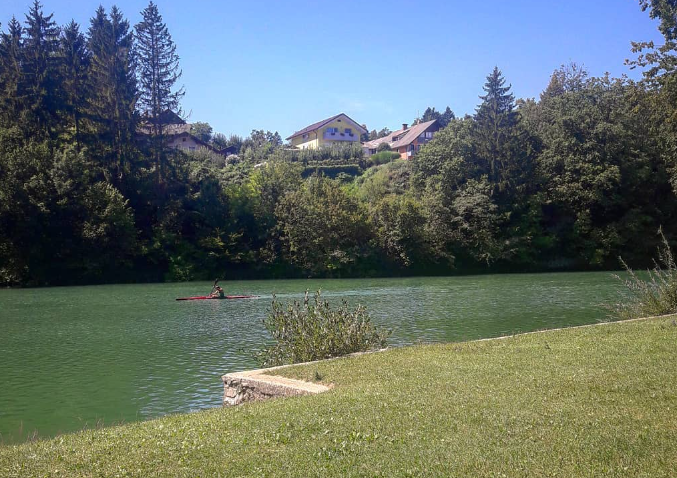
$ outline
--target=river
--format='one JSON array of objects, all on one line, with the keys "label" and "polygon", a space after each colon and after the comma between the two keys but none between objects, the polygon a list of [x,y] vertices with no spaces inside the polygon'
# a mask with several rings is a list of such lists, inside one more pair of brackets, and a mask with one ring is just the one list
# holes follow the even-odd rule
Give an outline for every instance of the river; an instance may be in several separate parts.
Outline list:
[{"label": "river", "polygon": [[175,297],[208,294],[211,283],[185,283],[0,290],[0,443],[18,443],[34,436],[45,437],[89,427],[141,420],[168,414],[220,406],[222,393],[221,374],[256,367],[251,354],[268,339],[261,321],[269,309],[273,292],[282,301],[302,299],[305,289],[320,289],[330,302],[344,300],[365,305],[376,324],[392,329],[390,344],[398,346],[420,342],[461,341],[543,329],[594,323],[607,317],[601,305],[614,298],[620,286],[608,273],[558,273],[427,278],[255,281],[221,282],[227,294],[256,294],[261,298],[246,300],[176,302]]}]

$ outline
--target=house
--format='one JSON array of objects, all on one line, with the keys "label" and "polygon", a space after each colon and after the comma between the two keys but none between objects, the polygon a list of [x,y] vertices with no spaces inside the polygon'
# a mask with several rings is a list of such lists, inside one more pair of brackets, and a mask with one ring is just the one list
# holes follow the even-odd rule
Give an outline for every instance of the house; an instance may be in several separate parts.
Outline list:
[{"label": "house", "polygon": [[[212,151],[225,157],[229,154],[233,154],[227,148],[223,150],[218,150],[191,133],[192,125],[188,123],[175,113],[170,111],[166,111],[160,115],[160,121],[163,125],[162,132],[168,147],[178,149],[185,151],[196,151],[202,148]],[[144,140],[153,133],[152,125],[147,120],[142,122],[137,129],[137,139]]]},{"label": "house", "polygon": [[432,139],[434,135],[439,129],[439,125],[436,119],[431,121],[417,124],[410,127],[405,123],[400,130],[394,132],[382,138],[363,143],[364,152],[367,157],[375,154],[381,144],[387,143],[391,150],[399,153],[402,159],[409,159],[419,151],[421,147]]},{"label": "house", "polygon": [[355,143],[359,144],[361,135],[367,132],[367,130],[349,117],[345,113],[341,113],[332,117],[308,126],[296,132],[286,139],[290,141],[292,147],[300,149],[317,149],[321,147],[339,143],[344,144]]}]

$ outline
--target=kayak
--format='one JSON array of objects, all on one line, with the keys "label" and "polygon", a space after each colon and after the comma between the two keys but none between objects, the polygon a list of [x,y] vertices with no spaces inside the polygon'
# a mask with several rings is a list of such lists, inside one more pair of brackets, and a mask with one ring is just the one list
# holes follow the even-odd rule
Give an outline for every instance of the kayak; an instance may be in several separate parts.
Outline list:
[{"label": "kayak", "polygon": [[197,300],[210,300],[233,299],[245,299],[256,298],[259,296],[251,295],[228,295],[224,297],[200,296],[180,298],[176,298],[177,301]]}]

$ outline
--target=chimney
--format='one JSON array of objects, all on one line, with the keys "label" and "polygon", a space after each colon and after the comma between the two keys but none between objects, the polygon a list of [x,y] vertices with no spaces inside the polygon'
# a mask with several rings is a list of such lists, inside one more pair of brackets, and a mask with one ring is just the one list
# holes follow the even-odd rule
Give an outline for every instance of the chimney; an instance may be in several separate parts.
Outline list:
[{"label": "chimney", "polygon": [[402,125],[402,129],[405,130],[408,128],[408,124],[407,123],[403,123]]}]

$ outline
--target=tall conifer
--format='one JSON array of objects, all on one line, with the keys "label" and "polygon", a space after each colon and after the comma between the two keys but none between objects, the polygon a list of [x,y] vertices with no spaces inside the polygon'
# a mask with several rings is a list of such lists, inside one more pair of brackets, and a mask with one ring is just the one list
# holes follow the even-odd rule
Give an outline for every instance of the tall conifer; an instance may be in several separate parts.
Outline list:
[{"label": "tall conifer", "polygon": [[85,96],[89,55],[86,49],[86,41],[79,29],[79,25],[72,20],[64,29],[61,39],[62,71],[62,86],[65,103],[65,109],[74,132],[76,147],[79,151],[81,141],[80,134],[80,124],[82,115],[85,108]]},{"label": "tall conifer", "polygon": [[7,32],[3,32],[0,38],[0,124],[7,126],[15,124],[19,116],[20,105],[23,94],[20,88],[22,85],[22,66],[23,44],[22,34],[23,29],[15,17],[12,17],[7,28]]},{"label": "tall conifer", "polygon": [[514,96],[510,92],[511,86],[505,86],[506,81],[499,69],[495,67],[493,71],[487,78],[484,88],[485,94],[479,98],[483,101],[477,108],[475,118],[475,131],[477,150],[481,159],[486,162],[488,167],[489,179],[493,182],[500,184],[504,178],[501,169],[505,168],[510,158],[510,144],[515,133],[514,129],[518,122],[518,116],[515,110]]},{"label": "tall conifer", "polygon": [[92,94],[89,99],[89,116],[92,121],[94,132],[106,147],[100,152],[108,170],[119,179],[129,170],[136,126],[135,106],[137,97],[135,66],[133,51],[133,37],[128,22],[117,7],[113,7],[109,18],[103,7],[99,7],[90,22],[88,48],[91,53],[89,73],[89,82]]},{"label": "tall conifer", "polygon": [[25,37],[23,52],[23,77],[26,99],[26,104],[29,114],[24,124],[28,131],[33,131],[37,134],[51,137],[58,122],[58,110],[60,106],[59,92],[60,87],[59,64],[59,28],[53,20],[53,14],[45,15],[39,0],[35,0],[26,17]]},{"label": "tall conifer", "polygon": [[141,110],[148,120],[151,126],[153,139],[153,147],[157,173],[158,183],[162,183],[163,179],[164,147],[164,112],[169,110],[180,114],[180,101],[184,94],[183,88],[175,89],[176,82],[180,79],[182,73],[179,67],[179,57],[167,27],[164,23],[156,5],[151,1],[148,6],[142,11],[143,21],[136,25],[136,47],[138,54],[139,67],[138,71],[140,87],[139,104]]}]

